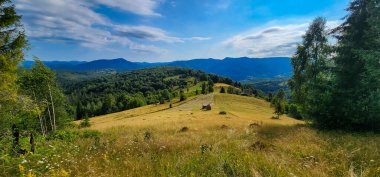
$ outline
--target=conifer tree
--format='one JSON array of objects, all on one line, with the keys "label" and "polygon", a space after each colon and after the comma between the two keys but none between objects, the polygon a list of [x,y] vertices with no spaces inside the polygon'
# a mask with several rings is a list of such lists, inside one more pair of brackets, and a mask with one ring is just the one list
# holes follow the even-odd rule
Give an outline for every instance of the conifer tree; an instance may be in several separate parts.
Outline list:
[{"label": "conifer tree", "polygon": [[356,0],[350,3],[348,10],[351,13],[345,18],[345,22],[337,28],[335,30],[338,35],[337,55],[335,59],[336,67],[336,85],[333,98],[334,105],[340,105],[335,108],[335,121],[327,123],[329,127],[345,127],[353,129],[379,129],[380,125],[380,97],[379,93],[380,83],[379,78],[380,74],[380,64],[379,60],[380,56],[380,29],[379,25],[380,21],[380,0]]},{"label": "conifer tree", "polygon": [[15,8],[11,0],[0,0],[0,124],[0,128],[8,127],[14,113],[15,108],[21,107],[23,106],[14,106],[20,102],[25,102],[24,99],[26,98],[19,98],[17,95],[17,88],[16,84],[17,76],[17,66],[24,58],[24,50],[27,49],[28,45],[21,22],[21,16],[16,14]]}]

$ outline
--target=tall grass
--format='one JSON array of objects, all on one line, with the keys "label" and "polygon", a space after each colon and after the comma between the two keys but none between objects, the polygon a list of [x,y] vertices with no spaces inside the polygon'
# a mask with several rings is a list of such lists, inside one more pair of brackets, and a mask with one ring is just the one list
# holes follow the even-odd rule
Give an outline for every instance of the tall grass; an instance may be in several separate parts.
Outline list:
[{"label": "tall grass", "polygon": [[[354,175],[361,176],[380,176],[380,136],[375,134],[352,134],[340,132],[319,132],[303,125],[293,126],[265,126],[257,128],[249,128],[245,129],[212,127],[202,130],[190,130],[182,133],[175,129],[161,129],[157,127],[147,127],[143,128],[125,127],[117,128],[106,131],[100,135],[96,133],[86,133],[94,136],[76,136],[69,139],[53,139],[49,140],[39,139],[37,146],[37,153],[26,157],[10,157],[3,153],[0,159],[0,176],[20,176],[19,165],[23,166],[26,175],[29,171],[39,176],[49,176],[53,175],[62,176],[68,175],[73,176],[350,176]],[[4,140],[7,147],[11,143]],[[148,131],[150,138],[145,138]],[[257,148],[258,143],[262,148]]]}]

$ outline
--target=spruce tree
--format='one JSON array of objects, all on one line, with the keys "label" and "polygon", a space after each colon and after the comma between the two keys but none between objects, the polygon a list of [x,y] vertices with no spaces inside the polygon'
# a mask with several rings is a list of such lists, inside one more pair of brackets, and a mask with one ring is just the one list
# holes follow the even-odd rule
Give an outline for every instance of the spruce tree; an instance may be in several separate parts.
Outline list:
[{"label": "spruce tree", "polygon": [[334,117],[338,120],[329,125],[340,128],[343,127],[351,129],[379,129],[380,125],[380,101],[379,90],[380,86],[379,82],[380,70],[379,60],[380,28],[379,30],[380,17],[379,13],[380,9],[380,0],[356,0],[350,3],[348,10],[351,14],[345,18],[345,22],[335,30],[338,35],[337,57],[335,58],[336,68],[336,86],[333,98],[335,105],[340,105],[336,107]]}]

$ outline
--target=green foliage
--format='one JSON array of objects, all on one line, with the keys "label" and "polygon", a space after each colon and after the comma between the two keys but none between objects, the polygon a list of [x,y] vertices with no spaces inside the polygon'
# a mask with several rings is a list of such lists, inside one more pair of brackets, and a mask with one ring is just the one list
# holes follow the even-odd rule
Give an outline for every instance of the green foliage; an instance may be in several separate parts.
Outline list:
[{"label": "green foliage", "polygon": [[79,138],[94,138],[99,137],[101,133],[99,131],[93,130],[78,131],[68,130],[59,130],[49,134],[46,138],[46,140],[50,140],[48,141],[54,140],[73,141]]},{"label": "green foliage", "polygon": [[180,101],[184,101],[188,98],[187,97],[181,89],[180,94]]},{"label": "green foliage", "polygon": [[203,94],[207,94],[207,85],[204,81],[204,83],[202,83],[201,89],[202,87],[201,93]]},{"label": "green foliage", "polygon": [[69,131],[63,130],[59,130],[57,131],[56,131],[50,134],[45,138],[48,140],[61,140],[70,141],[74,140],[80,136],[80,132],[78,131]]},{"label": "green foliage", "polygon": [[80,137],[83,138],[99,138],[101,134],[99,131],[93,130],[83,130],[85,131],[81,132]]},{"label": "green foliage", "polygon": [[130,109],[150,104],[169,102],[175,97],[180,98],[179,90],[189,90],[189,92],[182,94],[182,99],[188,96],[196,95],[196,90],[192,91],[188,88],[194,87],[194,83],[202,83],[202,93],[210,90],[207,84],[211,85],[215,82],[222,82],[229,83],[233,82],[229,79],[209,74],[199,71],[187,69],[170,67],[158,67],[139,70],[93,78],[86,80],[81,79],[77,81],[73,79],[74,74],[70,75],[69,80],[72,82],[65,81],[65,78],[59,78],[62,84],[66,94],[67,94],[71,103],[76,106],[76,118],[80,119],[84,117],[90,117]]},{"label": "green foliage", "polygon": [[379,50],[380,44],[380,20],[380,8],[378,0],[356,0],[351,3],[349,9],[350,15],[346,17],[344,23],[335,30],[339,32],[338,37],[338,45],[336,49],[337,55],[334,60],[336,65],[335,73],[336,77],[335,81],[334,90],[331,100],[334,112],[332,115],[336,119],[330,120],[322,117],[319,122],[319,126],[330,128],[338,128],[345,127],[356,130],[360,129],[365,130],[380,130],[380,94],[379,90],[380,86],[380,61],[379,63],[380,54]]},{"label": "green foliage", "polygon": [[380,131],[380,90],[380,64],[379,60],[380,56],[380,8],[378,0],[355,0],[350,3],[348,10],[350,14],[345,18],[345,22],[333,31],[338,40],[337,45],[332,48],[328,45],[327,40],[328,37],[325,28],[326,23],[324,19],[318,18],[311,24],[305,36],[302,45],[299,46],[295,55],[292,59],[293,69],[294,74],[288,83],[292,91],[292,100],[297,105],[297,112],[301,109],[301,115],[314,121],[315,125],[321,128],[332,129],[369,130],[376,131]]},{"label": "green foliage", "polygon": [[266,78],[255,78],[251,77],[253,78],[249,78],[243,81],[244,84],[253,87],[258,90],[262,91],[266,94],[270,93],[271,92],[275,92],[281,89],[283,89],[287,91],[288,89],[287,83],[289,79],[289,77],[284,77]]},{"label": "green foliage", "polygon": [[208,84],[208,93],[213,93],[214,92],[214,88],[212,87],[214,87],[214,83],[211,81],[209,81]]},{"label": "green foliage", "polygon": [[11,125],[13,124],[19,113],[34,111],[34,105],[30,104],[30,100],[27,100],[28,98],[18,94],[16,85],[18,64],[24,59],[24,51],[27,49],[28,45],[27,41],[21,21],[21,16],[17,14],[14,6],[11,0],[2,0],[0,3],[0,131],[9,130]]},{"label": "green foliage", "polygon": [[234,94],[234,89],[235,91],[234,87],[231,86],[227,88],[227,93],[232,94]]},{"label": "green foliage", "polygon": [[80,122],[80,127],[83,128],[90,127],[91,125],[91,124],[88,117],[87,117]]},{"label": "green foliage", "polygon": [[285,98],[285,94],[284,90],[280,89],[282,90],[279,90],[275,98],[273,99],[272,100],[272,106],[274,106],[275,112],[273,112],[277,115],[277,119],[279,119],[281,115],[285,113],[286,102]]},{"label": "green foliage", "polygon": [[63,93],[56,80],[54,72],[48,68],[37,58],[35,58],[35,62],[30,70],[21,70],[19,78],[17,82],[20,88],[20,93],[21,93],[30,97],[38,110],[37,115],[27,117],[23,120],[27,119],[36,121],[36,123],[30,125],[33,129],[37,130],[43,134],[53,131],[64,126],[64,124],[71,120],[71,116],[70,112],[73,112],[71,107],[66,97]]},{"label": "green foliage", "polygon": [[270,92],[267,97],[267,101],[270,102],[272,102],[273,97],[273,93]]},{"label": "green foliage", "polygon": [[226,93],[226,92],[223,86],[222,88],[221,86],[220,93]]},{"label": "green foliage", "polygon": [[146,140],[147,141],[152,139],[153,137],[153,133],[150,131],[145,131],[144,134],[144,140]]},{"label": "green foliage", "polygon": [[300,120],[301,118],[302,120],[302,116],[300,110],[301,110],[299,106],[296,104],[289,104],[288,109],[288,114],[289,116]]}]

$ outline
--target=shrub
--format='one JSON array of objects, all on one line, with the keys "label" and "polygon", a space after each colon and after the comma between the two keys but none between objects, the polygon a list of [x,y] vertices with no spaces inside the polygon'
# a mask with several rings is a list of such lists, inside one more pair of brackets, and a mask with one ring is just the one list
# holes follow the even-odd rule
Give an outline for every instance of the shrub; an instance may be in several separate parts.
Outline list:
[{"label": "shrub", "polygon": [[99,131],[93,130],[85,130],[85,132],[84,130],[80,136],[82,138],[94,138],[99,137],[100,133]]},{"label": "shrub", "polygon": [[210,145],[206,144],[202,144],[200,147],[201,153],[203,154],[207,152],[207,151],[211,151],[212,149],[212,147]]},{"label": "shrub", "polygon": [[228,113],[225,111],[220,111],[219,114],[222,115],[226,115]]},{"label": "shrub", "polygon": [[152,135],[153,137],[152,132],[148,131],[147,131],[145,132],[144,133],[144,140],[147,140],[145,141],[152,139]]},{"label": "shrub", "polygon": [[73,140],[79,137],[80,133],[77,131],[70,131],[58,130],[60,131],[56,131],[50,134],[49,135],[46,139],[49,140],[66,140],[68,141]]},{"label": "shrub", "polygon": [[182,127],[180,130],[180,132],[185,132],[189,130],[189,128],[187,127]]},{"label": "shrub", "polygon": [[226,92],[223,86],[222,88],[221,86],[220,93],[225,93]]},{"label": "shrub", "polygon": [[187,99],[186,95],[182,92],[181,91],[180,97],[180,101],[185,101]]},{"label": "shrub", "polygon": [[289,116],[300,120],[301,118],[302,120],[301,111],[300,113],[301,108],[298,105],[294,104],[289,104],[288,113]]},{"label": "shrub", "polygon": [[80,122],[80,128],[90,127],[91,125],[91,124],[88,117],[85,118],[85,119]]}]

